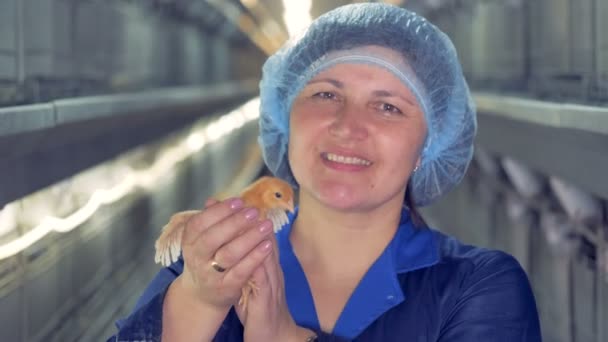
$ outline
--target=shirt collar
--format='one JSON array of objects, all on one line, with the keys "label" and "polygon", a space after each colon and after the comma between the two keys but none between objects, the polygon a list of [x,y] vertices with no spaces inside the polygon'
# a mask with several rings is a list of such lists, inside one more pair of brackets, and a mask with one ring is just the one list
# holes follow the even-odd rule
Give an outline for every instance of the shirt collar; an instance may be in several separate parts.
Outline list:
[{"label": "shirt collar", "polygon": [[[348,301],[334,328],[333,333],[351,339],[357,336],[370,324],[388,310],[404,301],[406,297],[405,289],[401,287],[397,275],[434,265],[439,261],[438,246],[431,231],[426,228],[418,228],[414,227],[408,211],[404,209],[401,214],[398,230],[388,246],[364,276]],[[319,329],[319,324],[309,286],[304,273],[294,253],[289,237],[292,228],[292,224],[297,216],[297,211],[289,216],[289,221],[277,234],[277,239],[280,252],[280,259],[285,279],[285,288],[288,305],[294,319],[298,324],[315,329]]]},{"label": "shirt collar", "polygon": [[396,273],[404,273],[431,266],[435,264],[439,261],[439,248],[432,232],[429,228],[423,227],[421,228],[415,227],[410,217],[408,210],[404,208],[402,211],[398,230],[387,248],[391,253],[392,258],[394,262],[393,266]]}]

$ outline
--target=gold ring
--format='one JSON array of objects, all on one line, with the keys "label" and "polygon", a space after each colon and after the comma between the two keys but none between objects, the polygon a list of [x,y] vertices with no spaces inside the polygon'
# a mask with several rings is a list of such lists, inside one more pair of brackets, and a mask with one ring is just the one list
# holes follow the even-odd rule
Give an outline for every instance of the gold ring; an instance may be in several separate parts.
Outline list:
[{"label": "gold ring", "polygon": [[219,265],[220,264],[215,261],[212,261],[211,264],[212,268],[218,272],[222,273],[226,271],[226,268],[223,267]]}]

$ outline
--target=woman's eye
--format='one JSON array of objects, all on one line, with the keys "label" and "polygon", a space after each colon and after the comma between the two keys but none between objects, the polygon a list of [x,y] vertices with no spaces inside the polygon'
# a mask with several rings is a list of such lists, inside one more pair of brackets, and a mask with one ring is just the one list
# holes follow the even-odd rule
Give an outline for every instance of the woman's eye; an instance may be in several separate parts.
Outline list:
[{"label": "woman's eye", "polygon": [[313,95],[313,97],[324,99],[328,99],[331,100],[336,98],[336,96],[334,93],[330,92],[318,92]]},{"label": "woman's eye", "polygon": [[388,103],[383,103],[381,104],[380,105],[380,109],[384,112],[386,112],[396,114],[403,114],[400,109]]}]

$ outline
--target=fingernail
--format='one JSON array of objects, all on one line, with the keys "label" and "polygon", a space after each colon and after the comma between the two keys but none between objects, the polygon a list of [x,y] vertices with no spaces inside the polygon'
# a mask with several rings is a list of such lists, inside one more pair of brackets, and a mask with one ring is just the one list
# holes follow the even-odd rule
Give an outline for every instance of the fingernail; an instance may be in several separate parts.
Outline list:
[{"label": "fingernail", "polygon": [[242,207],[243,207],[244,203],[243,202],[240,198],[234,198],[229,201],[229,205],[231,209],[238,209]]},{"label": "fingernail", "polygon": [[265,241],[265,243],[264,241],[260,247],[260,250],[264,252],[268,252],[266,251],[270,250],[271,245],[272,245],[270,241]]},{"label": "fingernail", "polygon": [[254,208],[250,208],[245,211],[245,217],[247,220],[251,220],[255,219],[258,215],[258,210]]},{"label": "fingernail", "polygon": [[264,221],[259,227],[259,229],[260,233],[265,234],[269,232],[272,228],[272,222],[268,221]]}]

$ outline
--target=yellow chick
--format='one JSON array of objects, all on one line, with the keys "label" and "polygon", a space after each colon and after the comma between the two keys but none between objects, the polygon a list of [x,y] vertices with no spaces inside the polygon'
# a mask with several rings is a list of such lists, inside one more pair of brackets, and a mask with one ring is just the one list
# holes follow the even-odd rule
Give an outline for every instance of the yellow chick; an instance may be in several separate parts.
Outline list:
[{"label": "yellow chick", "polygon": [[[275,232],[279,231],[283,225],[289,221],[285,211],[294,212],[294,192],[290,185],[283,180],[273,177],[264,176],[259,179],[250,185],[241,192],[240,196],[247,207],[256,207],[259,211],[259,220],[270,219],[273,223],[273,227]],[[181,252],[181,240],[185,226],[191,216],[199,212],[198,210],[191,210],[174,214],[169,221],[164,227],[160,236],[155,243],[156,254],[155,255],[155,262],[167,266],[177,261]],[[239,305],[246,306],[249,295],[257,293],[258,287],[251,281],[242,289],[242,295],[239,301]]]}]

